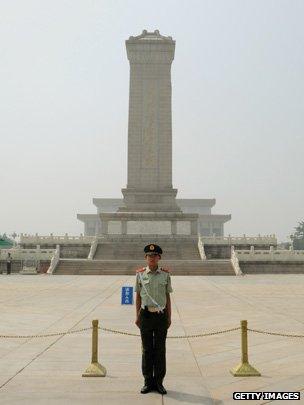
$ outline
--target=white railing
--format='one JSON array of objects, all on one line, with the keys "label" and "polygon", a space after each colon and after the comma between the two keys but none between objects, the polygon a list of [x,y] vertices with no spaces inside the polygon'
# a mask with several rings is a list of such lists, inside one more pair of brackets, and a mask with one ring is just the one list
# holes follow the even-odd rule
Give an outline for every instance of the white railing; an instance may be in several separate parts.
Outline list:
[{"label": "white railing", "polygon": [[198,242],[198,248],[201,259],[204,261],[207,259],[206,256],[204,248],[204,245],[202,241],[202,239],[199,235]]},{"label": "white railing", "polygon": [[248,261],[279,261],[304,262],[304,250],[295,250],[291,249],[287,250],[275,250],[271,245],[269,250],[260,250],[254,249],[254,246],[251,246],[250,250],[236,250],[235,252],[239,261],[241,262]]},{"label": "white railing", "polygon": [[243,275],[243,274],[239,265],[239,261],[238,256],[234,248],[234,246],[231,246],[231,263],[236,275],[239,276]]},{"label": "white railing", "polygon": [[56,249],[52,258],[51,261],[49,268],[47,271],[47,274],[52,274],[55,269],[57,266],[59,262],[60,258],[60,245],[58,245],[57,244]]},{"label": "white railing", "polygon": [[98,244],[98,237],[95,237],[94,240],[91,245],[90,250],[88,257],[88,260],[93,260],[94,256],[95,255]]},{"label": "white railing", "polygon": [[269,244],[275,245],[277,244],[277,240],[275,235],[268,235],[260,236],[262,235],[254,236],[246,236],[245,234],[242,236],[237,236],[239,237],[229,235],[225,237],[221,236],[201,236],[202,242],[204,244],[213,244],[222,245],[226,244],[233,245],[244,244],[248,245],[261,244]]},{"label": "white railing", "polygon": [[9,249],[0,249],[0,260],[6,260],[8,255],[8,253],[10,253],[12,260],[23,260],[21,261],[28,260],[50,260],[54,254],[55,249],[40,249],[40,248],[39,244],[36,249],[23,249],[20,247],[13,248]]},{"label": "white railing", "polygon": [[36,234],[35,235],[21,234],[20,237],[20,244],[57,244],[73,244],[77,243],[82,244],[91,244],[94,239],[94,236],[84,236],[82,233],[78,236],[71,236],[66,233],[65,235],[61,236],[51,234],[44,236]]}]

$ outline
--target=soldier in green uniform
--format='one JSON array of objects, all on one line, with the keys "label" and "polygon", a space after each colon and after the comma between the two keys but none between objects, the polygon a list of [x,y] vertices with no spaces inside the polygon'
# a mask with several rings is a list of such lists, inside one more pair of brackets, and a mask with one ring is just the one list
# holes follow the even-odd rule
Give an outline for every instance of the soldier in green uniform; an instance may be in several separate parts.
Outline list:
[{"label": "soldier in green uniform", "polygon": [[163,385],[163,380],[166,373],[166,344],[167,330],[170,326],[171,322],[171,305],[170,294],[173,290],[171,284],[171,278],[168,270],[158,266],[158,262],[161,258],[162,250],[158,245],[149,244],[144,249],[147,266],[136,271],[136,282],[135,286],[136,298],[136,324],[140,329],[142,344],[142,371],[144,378],[144,385],[140,392],[144,394],[156,389],[160,394],[166,394],[167,392]]}]

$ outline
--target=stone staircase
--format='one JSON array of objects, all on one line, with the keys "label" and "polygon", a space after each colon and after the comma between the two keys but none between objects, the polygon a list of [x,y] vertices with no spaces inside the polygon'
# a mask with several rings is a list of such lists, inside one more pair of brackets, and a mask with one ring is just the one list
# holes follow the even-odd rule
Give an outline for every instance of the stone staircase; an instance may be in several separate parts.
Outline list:
[{"label": "stone staircase", "polygon": [[[145,265],[145,261],[143,259],[139,260],[93,260],[71,259],[60,259],[59,263],[54,272],[54,274],[63,275],[135,275],[135,271],[136,269]],[[169,269],[170,269],[172,275],[224,275],[235,276],[230,260],[216,260],[204,261],[200,260],[161,260],[160,265]]]},{"label": "stone staircase", "polygon": [[[133,238],[133,240],[120,240],[114,241],[110,239],[103,241],[98,244],[94,258],[94,260],[138,260],[142,261],[144,257],[143,247],[151,243],[151,239],[137,238]],[[163,238],[156,242],[156,243],[160,245],[164,252],[162,256],[163,260],[200,260],[197,242],[197,238]]]}]

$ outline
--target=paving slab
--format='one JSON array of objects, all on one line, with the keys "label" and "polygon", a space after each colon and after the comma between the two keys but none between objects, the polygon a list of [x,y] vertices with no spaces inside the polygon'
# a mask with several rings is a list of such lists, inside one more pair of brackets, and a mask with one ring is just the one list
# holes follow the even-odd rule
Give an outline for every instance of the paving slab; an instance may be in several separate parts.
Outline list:
[{"label": "paving slab", "polygon": [[[83,378],[82,373],[90,362],[91,330],[75,334],[36,338],[16,339],[0,338],[0,404],[59,404],[163,404],[228,404],[237,403],[231,398],[234,391],[301,391],[300,402],[304,402],[304,338],[293,338],[249,332],[249,362],[262,373],[262,377],[233,377],[229,370],[240,362],[240,331],[195,338],[173,339],[169,336],[216,331],[239,326],[241,319],[247,319],[249,328],[304,335],[304,274],[259,275],[241,277],[209,276],[172,276],[172,325],[168,331],[167,348],[167,372],[164,384],[168,392],[166,396],[153,392],[142,396],[139,391],[143,383],[141,372],[141,346],[140,337],[123,335],[100,331],[99,340],[99,362],[107,368],[107,376],[103,378]],[[90,327],[92,319],[98,319],[103,327],[140,334],[134,322],[135,305],[121,305],[121,287],[125,285],[133,286],[135,281],[133,276],[82,276],[22,275],[0,275],[1,296],[0,335],[24,335],[45,334]],[[251,404],[269,403],[269,401],[250,401]],[[236,401],[241,404],[249,401]]]}]

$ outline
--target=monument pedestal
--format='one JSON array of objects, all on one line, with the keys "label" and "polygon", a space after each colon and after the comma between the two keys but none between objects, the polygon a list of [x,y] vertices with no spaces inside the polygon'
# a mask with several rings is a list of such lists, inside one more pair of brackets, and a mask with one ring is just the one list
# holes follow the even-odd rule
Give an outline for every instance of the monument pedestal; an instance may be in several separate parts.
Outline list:
[{"label": "monument pedestal", "polygon": [[197,236],[198,230],[198,214],[188,214],[180,212],[119,212],[115,213],[103,213],[99,214],[101,225],[101,235],[169,235],[193,235]]},{"label": "monument pedestal", "polygon": [[170,188],[163,190],[158,189],[154,190],[148,189],[125,188],[121,190],[124,197],[124,206],[119,207],[118,212],[175,212],[183,212],[177,204],[176,199],[177,189]]}]

